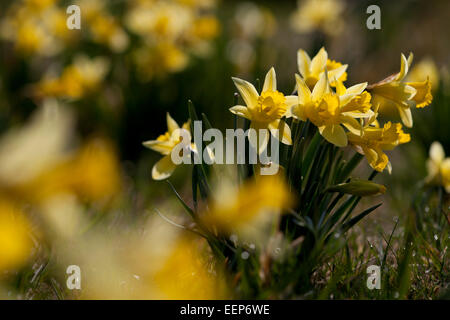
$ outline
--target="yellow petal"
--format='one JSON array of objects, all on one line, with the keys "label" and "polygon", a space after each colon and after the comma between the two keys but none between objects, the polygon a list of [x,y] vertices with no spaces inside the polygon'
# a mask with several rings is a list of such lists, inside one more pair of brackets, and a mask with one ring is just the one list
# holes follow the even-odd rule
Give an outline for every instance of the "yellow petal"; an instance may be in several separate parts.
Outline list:
[{"label": "yellow petal", "polygon": [[262,92],[269,91],[276,91],[277,89],[276,74],[274,68],[272,67],[268,72],[265,77],[265,79]]},{"label": "yellow petal", "polygon": [[279,119],[270,123],[268,126],[272,135],[279,140],[279,134],[282,133],[282,137],[281,142],[288,145],[292,145],[291,131],[289,127],[286,123],[285,121]]},{"label": "yellow petal", "polygon": [[318,128],[320,133],[326,140],[335,145],[339,147],[343,147],[347,146],[348,143],[347,136],[343,128],[339,125],[326,125],[328,126],[323,126]]},{"label": "yellow petal", "polygon": [[156,140],[148,140],[150,141],[143,142],[143,145],[148,148],[155,151],[160,153],[164,155],[168,155],[171,151],[173,147],[173,143],[172,143],[169,141],[163,141],[163,142]]},{"label": "yellow petal", "polygon": [[232,107],[229,109],[232,113],[245,118],[251,120],[251,115],[247,107],[241,105],[237,105],[233,107]]},{"label": "yellow petal", "polygon": [[339,82],[339,80],[341,77],[345,72],[348,66],[349,65],[345,64],[335,69],[328,71],[328,75],[329,79],[331,79],[332,82]]},{"label": "yellow petal", "polygon": [[422,108],[431,104],[433,97],[431,93],[431,85],[429,79],[426,80],[422,82],[409,82],[406,84],[412,87],[416,90],[416,92],[412,99],[416,102],[416,107],[418,108]]},{"label": "yellow petal", "polygon": [[310,74],[310,70],[311,60],[309,56],[304,50],[300,49],[299,49],[297,53],[297,58],[298,68],[300,73],[303,78],[305,78]]},{"label": "yellow petal", "polygon": [[311,101],[311,92],[310,90],[302,78],[297,74],[295,74],[297,88],[298,94],[298,103],[303,105]]},{"label": "yellow petal", "polygon": [[250,83],[244,80],[237,78],[232,78],[235,85],[246,104],[248,108],[252,109],[252,108],[256,107],[258,98],[259,96],[254,86]]},{"label": "yellow petal", "polygon": [[171,117],[169,113],[167,111],[166,118],[168,130],[169,133],[172,134],[172,132],[179,128],[179,127],[175,120]]},{"label": "yellow petal", "polygon": [[311,73],[314,75],[318,75],[324,71],[325,69],[328,58],[328,55],[325,49],[322,47],[314,58],[312,59],[311,64]]},{"label": "yellow petal", "polygon": [[445,153],[443,148],[441,144],[439,142],[435,141],[436,142],[433,142],[430,148],[429,154],[430,158],[431,159],[435,162],[439,163],[443,161],[445,157]]},{"label": "yellow petal", "polygon": [[286,104],[287,106],[286,111],[284,115],[287,118],[289,118],[293,116],[292,112],[292,108],[297,106],[299,104],[299,100],[298,96],[286,96]]},{"label": "yellow petal", "polygon": [[412,114],[410,108],[404,108],[400,106],[397,107],[397,108],[400,114],[401,119],[404,125],[407,127],[411,128],[413,125],[413,121]]},{"label": "yellow petal", "polygon": [[[402,52],[401,57],[401,65],[400,72],[396,75],[395,79],[396,81],[400,81],[407,75],[409,66],[408,61]],[[410,56],[411,58],[411,53]]]},{"label": "yellow petal", "polygon": [[343,116],[345,117],[341,117],[342,125],[343,125],[352,133],[358,135],[360,135],[362,131],[362,127],[360,123],[355,119],[353,117],[347,116]]},{"label": "yellow petal", "polygon": [[368,84],[367,82],[363,82],[365,83],[360,83],[350,87],[346,89],[346,94],[353,94],[358,95],[362,93],[366,88]]},{"label": "yellow petal", "polygon": [[323,95],[324,95],[331,92],[331,89],[328,80],[327,74],[325,71],[321,76],[319,80],[314,87],[314,88],[311,94],[311,98],[313,101],[317,101],[321,99]]},{"label": "yellow petal", "polygon": [[182,127],[182,129],[184,129],[190,132],[190,127],[191,121],[190,119],[184,123]]},{"label": "yellow petal", "polygon": [[152,171],[152,178],[155,180],[162,180],[166,179],[171,176],[176,167],[176,165],[172,162],[171,157],[169,154],[161,159],[153,166]]},{"label": "yellow petal", "polygon": [[250,126],[250,128],[254,129],[256,131],[256,135],[249,134],[248,138],[251,146],[256,149],[259,154],[261,154],[266,148],[268,143],[269,135],[269,130],[267,130],[267,125],[262,124],[254,122],[252,122]]},{"label": "yellow petal", "polygon": [[380,149],[374,149],[363,147],[363,151],[368,161],[370,166],[375,170],[381,172],[388,166],[389,160],[386,154]]}]

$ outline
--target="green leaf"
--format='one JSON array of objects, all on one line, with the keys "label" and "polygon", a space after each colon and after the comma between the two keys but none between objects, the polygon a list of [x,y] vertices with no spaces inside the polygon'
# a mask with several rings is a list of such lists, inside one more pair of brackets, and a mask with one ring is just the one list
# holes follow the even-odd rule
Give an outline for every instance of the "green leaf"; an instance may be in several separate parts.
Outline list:
[{"label": "green leaf", "polygon": [[192,217],[195,219],[195,214],[193,210],[189,207],[181,197],[178,192],[177,192],[175,188],[169,180],[166,180],[170,187],[173,192],[179,201],[182,205],[183,207],[190,215]]},{"label": "green leaf", "polygon": [[338,181],[342,181],[346,180],[351,173],[361,161],[363,159],[363,155],[359,154],[360,153],[355,153],[355,154],[346,165],[345,164],[341,171],[338,178]]},{"label": "green leaf", "polygon": [[343,225],[343,232],[345,232],[352,228],[353,226],[366,216],[382,205],[382,203],[377,204],[365,210],[348,221]]}]

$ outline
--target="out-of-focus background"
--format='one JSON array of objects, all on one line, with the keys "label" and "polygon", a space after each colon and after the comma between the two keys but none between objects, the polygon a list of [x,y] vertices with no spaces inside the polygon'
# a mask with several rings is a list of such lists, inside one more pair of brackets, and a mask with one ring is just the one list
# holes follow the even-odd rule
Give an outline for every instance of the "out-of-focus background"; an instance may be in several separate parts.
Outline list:
[{"label": "out-of-focus background", "polygon": [[[337,0],[261,1],[207,0],[85,0],[69,1],[47,0],[5,0],[0,2],[0,137],[0,180],[5,197],[43,198],[57,189],[73,192],[93,204],[107,195],[121,193],[126,198],[116,210],[129,220],[151,206],[168,201],[168,189],[151,180],[151,168],[160,156],[142,146],[143,141],[155,139],[166,131],[166,112],[181,124],[188,118],[187,100],[192,101],[199,112],[206,113],[213,126],[221,129],[233,127],[233,116],[227,109],[233,105],[235,88],[230,78],[234,76],[256,83],[272,66],[276,68],[279,90],[287,94],[294,90],[297,68],[296,53],[301,47],[313,57],[323,45],[328,52],[329,58],[349,65],[347,85],[363,82],[376,83],[400,69],[400,53],[414,52],[414,60],[409,75],[413,80],[424,80],[429,76],[433,87],[434,102],[423,110],[414,110],[414,128],[405,130],[411,134],[411,143],[392,152],[390,158],[393,168],[393,174],[384,173],[380,179],[388,186],[388,193],[384,196],[388,204],[382,207],[386,221],[401,214],[405,206],[404,200],[427,175],[425,162],[432,142],[439,141],[449,156],[450,152],[450,39],[447,34],[450,29],[450,2],[445,0],[405,0],[399,1]],[[366,27],[367,7],[374,4],[381,8],[381,30],[370,30]],[[66,11],[71,3],[81,7],[81,29],[69,30],[65,24],[70,15]],[[190,188],[190,174],[187,167],[175,171],[173,182],[181,192]],[[48,112],[56,104],[64,107],[65,114],[56,120],[59,124],[39,122],[40,113]],[[42,177],[37,172],[48,163],[57,163],[58,170]],[[16,184],[36,175],[41,177],[17,192]],[[383,116],[399,120],[396,113]],[[360,170],[369,172],[365,162]]]}]

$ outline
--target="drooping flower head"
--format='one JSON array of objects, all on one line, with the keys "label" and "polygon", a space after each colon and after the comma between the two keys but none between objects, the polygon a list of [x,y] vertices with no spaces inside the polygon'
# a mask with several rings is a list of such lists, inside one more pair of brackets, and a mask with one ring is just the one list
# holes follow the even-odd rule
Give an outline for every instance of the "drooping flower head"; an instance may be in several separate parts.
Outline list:
[{"label": "drooping flower head", "polygon": [[375,109],[381,108],[381,112],[385,108],[395,107],[399,113],[403,124],[407,127],[412,127],[413,123],[411,110],[411,106],[414,105],[418,108],[422,108],[429,105],[432,101],[431,86],[429,79],[417,82],[406,82],[405,79],[408,73],[409,68],[412,62],[413,57],[412,52],[407,59],[402,53],[401,56],[401,67],[398,73],[390,76],[379,82],[368,86],[368,89],[371,93],[373,97],[372,103]]},{"label": "drooping flower head", "polygon": [[391,167],[388,157],[384,152],[384,150],[391,150],[401,144],[408,143],[410,140],[410,135],[403,132],[401,124],[388,122],[381,128],[368,123],[366,126],[362,127],[359,133],[349,132],[347,134],[349,143],[354,147],[356,151],[364,155],[373,169],[381,172],[387,167],[390,173]]}]

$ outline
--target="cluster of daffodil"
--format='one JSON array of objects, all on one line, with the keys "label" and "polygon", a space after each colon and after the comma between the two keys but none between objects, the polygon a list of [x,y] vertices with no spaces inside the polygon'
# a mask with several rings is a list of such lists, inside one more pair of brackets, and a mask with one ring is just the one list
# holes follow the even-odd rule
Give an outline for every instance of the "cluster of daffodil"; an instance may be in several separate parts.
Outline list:
[{"label": "cluster of daffodil", "polygon": [[[13,44],[16,52],[28,58],[43,57],[58,58],[68,51],[72,57],[71,63],[59,71],[61,61],[53,61],[41,80],[33,88],[33,94],[38,97],[61,97],[73,99],[83,98],[87,93],[98,90],[108,70],[109,60],[105,57],[88,58],[78,52],[78,48],[86,41],[108,48],[114,54],[130,54],[142,79],[149,80],[155,76],[183,70],[187,65],[192,55],[203,56],[211,52],[211,40],[215,38],[219,32],[219,22],[213,14],[215,0],[205,0],[185,1],[181,0],[161,1],[128,1],[123,16],[112,15],[109,4],[103,0],[78,0],[74,4],[80,7],[80,29],[70,30],[67,25],[68,16],[66,2],[55,0],[38,1],[34,0],[21,0],[10,5],[0,22],[0,38]],[[131,43],[131,38],[136,39],[135,43]]]},{"label": "cluster of daffodil", "polygon": [[[234,105],[229,111],[250,121],[250,127],[261,131],[258,141],[249,135],[249,143],[261,152],[266,148],[271,134],[287,146],[292,144],[291,130],[284,119],[292,118],[296,121],[308,121],[315,125],[322,136],[330,143],[338,147],[350,145],[358,152],[365,155],[371,167],[380,172],[387,168],[391,170],[388,156],[383,152],[410,141],[410,135],[403,132],[401,123],[388,122],[381,126],[378,119],[379,109],[395,106],[399,112],[404,125],[408,127],[412,126],[411,105],[421,109],[432,102],[431,85],[429,78],[423,81],[413,82],[404,81],[412,60],[412,53],[407,60],[402,53],[400,72],[374,84],[360,83],[347,88],[344,84],[347,78],[347,66],[328,58],[327,51],[323,47],[312,60],[304,50],[298,50],[298,64],[299,74],[295,74],[297,95],[285,95],[277,90],[276,72],[272,67],[267,74],[260,94],[250,82],[237,78],[233,78],[234,83],[246,105]],[[175,168],[170,158],[170,152],[178,142],[172,133],[179,126],[168,116],[169,132],[155,140],[144,144],[150,148],[166,156],[154,166],[152,173],[154,179],[158,180],[168,178]],[[283,137],[277,137],[280,131]]]},{"label": "cluster of daffodil", "polygon": [[109,69],[109,62],[107,58],[103,57],[98,57],[91,59],[83,55],[79,55],[74,58],[74,63],[64,68],[60,76],[56,75],[50,69],[37,84],[33,85],[33,94],[39,98],[52,97],[62,98],[79,99],[91,93],[96,93],[105,77]]},{"label": "cluster of daffodil", "polygon": [[137,49],[132,53],[132,57],[137,66],[137,70],[145,81],[162,74],[181,71],[186,67],[190,59],[190,55],[203,56],[208,54],[212,49],[210,41],[218,35],[221,26],[213,13],[216,4],[214,0],[162,0],[148,1],[134,0],[128,2],[128,10],[125,16],[125,23],[131,32],[139,36],[141,40]]},{"label": "cluster of daffodil", "polygon": [[[80,30],[70,30],[67,26],[67,20],[69,16],[66,12],[67,8],[62,1],[54,0],[21,0],[13,3],[8,9],[1,22],[0,34],[3,39],[11,41],[14,45],[17,52],[27,55],[54,56],[60,53],[68,47],[71,48],[81,40]],[[87,1],[81,0],[73,4],[81,6],[81,30],[86,29],[89,37],[93,42],[106,45],[112,50],[118,52],[123,51],[128,45],[128,36],[120,25],[118,19],[108,13],[104,0]]]},{"label": "cluster of daffodil", "polygon": [[[43,107],[39,109],[29,123],[20,128],[14,128],[0,138],[0,272],[7,270],[17,270],[26,263],[37,244],[40,231],[36,229],[36,224],[32,224],[29,219],[30,215],[40,214],[45,221],[45,209],[49,203],[61,197],[74,196],[79,203],[103,203],[118,193],[121,184],[121,180],[118,160],[113,147],[106,140],[97,138],[86,143],[79,148],[74,150],[69,149],[70,141],[74,138],[72,134],[72,116],[63,108],[58,106],[55,101],[46,101]],[[60,216],[65,222],[64,217]]]}]

